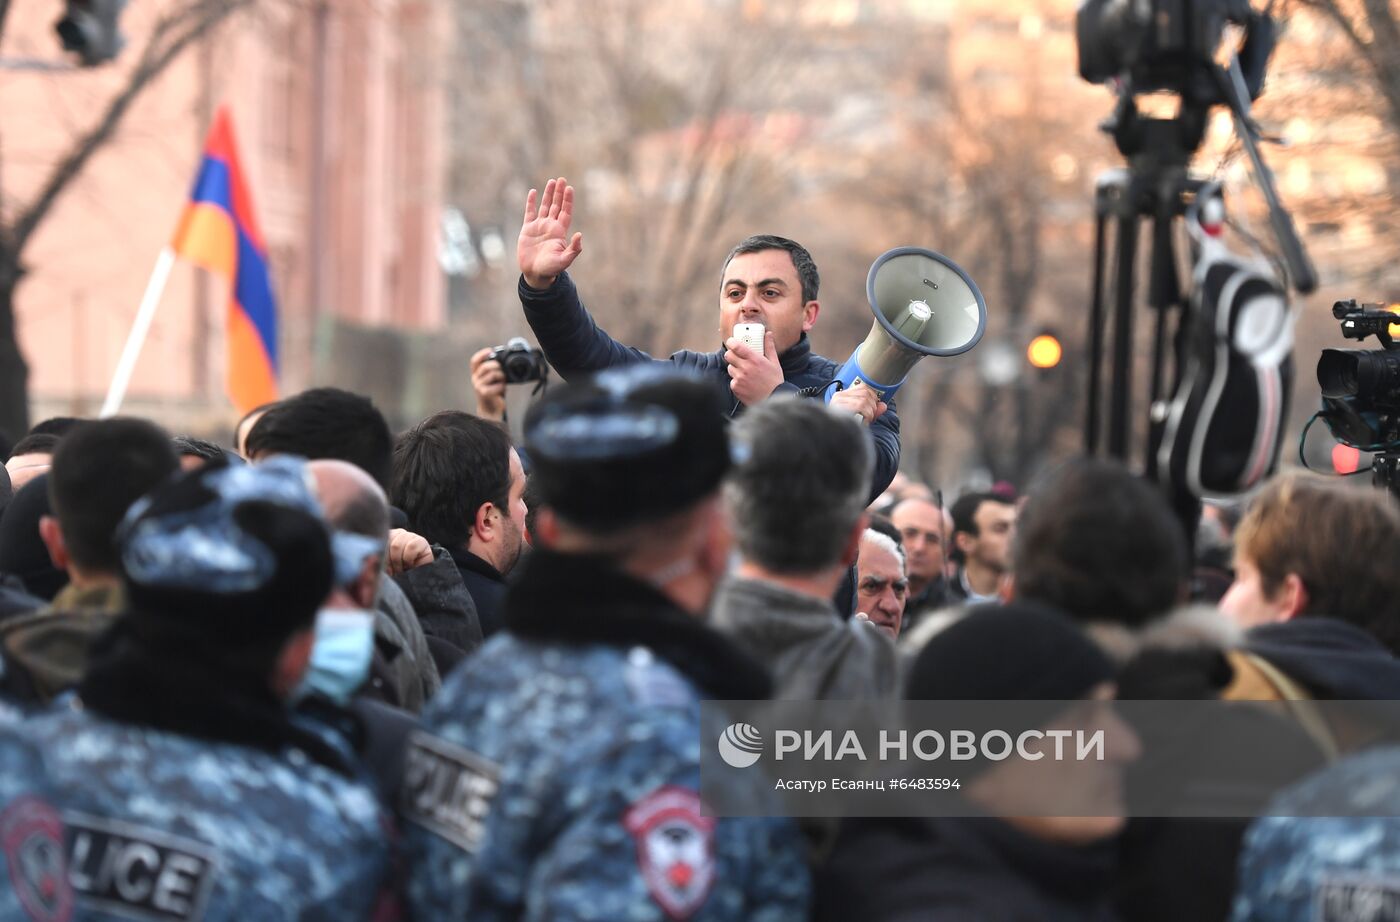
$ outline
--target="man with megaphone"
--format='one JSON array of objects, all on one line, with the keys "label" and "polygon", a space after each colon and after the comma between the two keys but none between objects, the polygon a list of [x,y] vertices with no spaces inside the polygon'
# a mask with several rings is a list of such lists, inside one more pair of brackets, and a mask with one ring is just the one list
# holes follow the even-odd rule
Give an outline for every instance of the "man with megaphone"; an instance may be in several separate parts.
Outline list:
[{"label": "man with megaphone", "polygon": [[[732,251],[722,273],[719,306],[721,349],[707,353],[684,350],[672,354],[668,361],[711,377],[730,393],[730,416],[775,394],[807,391],[818,395],[838,379],[842,365],[812,352],[807,335],[820,315],[818,271],[807,249],[785,238],[765,235],[748,238]],[[641,350],[620,344],[597,326],[583,305],[566,271],[582,251],[582,233],[571,233],[575,191],[562,176],[546,183],[542,197],[534,188],[528,194],[517,254],[521,275],[519,294],[526,318],[552,367],[565,379],[622,364],[657,360]],[[830,404],[858,416],[869,427],[877,451],[871,499],[882,493],[897,471],[899,460],[899,422],[891,400],[881,400],[881,392],[858,380],[828,395]],[[765,329],[761,352],[734,335],[736,324],[761,323]]]}]

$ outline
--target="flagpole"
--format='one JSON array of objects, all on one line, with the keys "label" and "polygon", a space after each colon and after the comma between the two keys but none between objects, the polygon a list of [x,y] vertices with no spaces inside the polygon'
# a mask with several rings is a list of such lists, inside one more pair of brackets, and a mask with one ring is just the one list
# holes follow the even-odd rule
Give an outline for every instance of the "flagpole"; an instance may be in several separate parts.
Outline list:
[{"label": "flagpole", "polygon": [[152,272],[136,317],[126,342],[99,416],[104,419],[115,415],[122,403],[135,365],[143,346],[156,310],[176,260],[176,255],[171,247],[166,246],[161,252]]}]

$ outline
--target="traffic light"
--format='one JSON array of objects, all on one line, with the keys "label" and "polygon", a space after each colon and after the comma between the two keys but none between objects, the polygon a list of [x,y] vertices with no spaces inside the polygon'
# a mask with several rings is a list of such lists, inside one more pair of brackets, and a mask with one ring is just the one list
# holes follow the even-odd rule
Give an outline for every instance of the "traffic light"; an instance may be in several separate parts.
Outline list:
[{"label": "traffic light", "polygon": [[1053,333],[1045,332],[1032,339],[1027,348],[1027,359],[1033,367],[1040,369],[1050,369],[1056,367],[1061,361],[1063,354],[1063,349],[1061,343]]},{"label": "traffic light", "polygon": [[76,53],[84,67],[93,67],[113,60],[125,45],[125,40],[118,28],[118,20],[128,0],[65,0],[65,15],[54,25],[65,50]]}]

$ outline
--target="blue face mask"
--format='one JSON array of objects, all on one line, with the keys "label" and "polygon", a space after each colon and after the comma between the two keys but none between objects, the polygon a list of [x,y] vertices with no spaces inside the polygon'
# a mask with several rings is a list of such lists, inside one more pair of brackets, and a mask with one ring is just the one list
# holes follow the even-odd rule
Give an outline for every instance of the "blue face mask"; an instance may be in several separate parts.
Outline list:
[{"label": "blue face mask", "polygon": [[346,704],[365,682],[368,676],[374,649],[374,617],[371,612],[352,608],[325,608],[318,613],[312,650],[307,670],[299,690],[301,694],[316,692],[340,704]]}]

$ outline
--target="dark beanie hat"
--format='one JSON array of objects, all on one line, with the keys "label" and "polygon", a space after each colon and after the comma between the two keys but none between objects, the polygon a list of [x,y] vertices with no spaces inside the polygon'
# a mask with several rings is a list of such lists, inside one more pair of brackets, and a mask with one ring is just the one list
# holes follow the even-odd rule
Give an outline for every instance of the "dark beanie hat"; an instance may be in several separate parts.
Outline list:
[{"label": "dark beanie hat", "polygon": [[906,680],[905,698],[915,700],[982,700],[1064,701],[1081,699],[1097,685],[1112,679],[1115,673],[1110,659],[1077,625],[1056,611],[1027,603],[1015,602],[1007,605],[981,605],[972,607],[962,618],[932,638],[917,656]]},{"label": "dark beanie hat", "polygon": [[601,372],[589,379],[554,389],[533,407],[524,426],[524,444],[533,466],[531,483],[546,504],[563,519],[579,527],[605,533],[679,512],[716,491],[731,462],[725,408],[716,386],[665,364],[638,364]]},{"label": "dark beanie hat", "polygon": [[51,513],[48,489],[49,474],[45,473],[34,478],[16,493],[0,517],[0,573],[19,577],[28,593],[50,602],[69,582],[68,573],[54,566],[39,531],[40,519]]},{"label": "dark beanie hat", "polygon": [[303,461],[279,456],[258,465],[226,466],[216,462],[168,481],[132,506],[118,532],[121,566],[131,608],[131,622],[139,631],[230,648],[255,649],[279,644],[298,630],[309,627],[331,588],[333,567],[331,541]]}]

